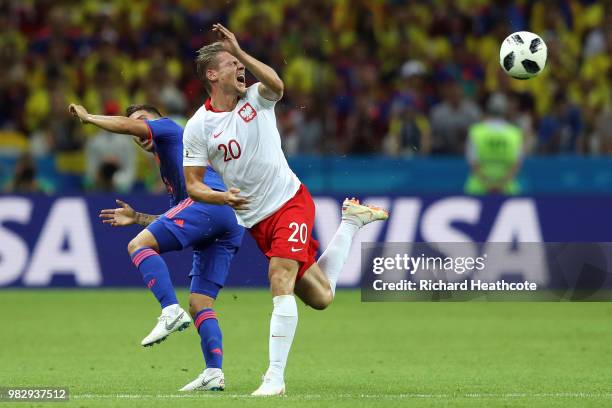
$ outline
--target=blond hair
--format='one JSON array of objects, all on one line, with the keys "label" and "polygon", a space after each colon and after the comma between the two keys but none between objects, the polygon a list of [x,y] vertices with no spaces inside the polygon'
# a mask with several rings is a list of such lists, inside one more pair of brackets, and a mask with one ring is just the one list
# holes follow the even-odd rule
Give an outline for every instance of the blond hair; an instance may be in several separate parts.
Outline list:
[{"label": "blond hair", "polygon": [[211,94],[212,86],[211,82],[207,79],[206,73],[208,69],[217,65],[216,55],[225,50],[221,42],[215,42],[202,47],[197,52],[196,63],[196,67],[198,75],[204,83],[206,91],[209,95]]}]

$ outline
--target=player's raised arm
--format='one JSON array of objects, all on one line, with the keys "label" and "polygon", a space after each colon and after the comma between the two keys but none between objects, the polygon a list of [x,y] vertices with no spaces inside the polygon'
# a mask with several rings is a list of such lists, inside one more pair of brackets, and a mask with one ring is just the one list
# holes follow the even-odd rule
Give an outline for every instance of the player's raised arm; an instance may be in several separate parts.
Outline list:
[{"label": "player's raised arm", "polygon": [[218,33],[221,42],[226,50],[240,61],[261,83],[259,87],[259,93],[266,99],[274,101],[278,101],[282,98],[284,90],[284,83],[274,69],[253,57],[241,49],[234,34],[222,25],[217,23],[213,25],[213,31]]},{"label": "player's raised arm", "polygon": [[144,141],[149,138],[149,129],[145,121],[137,119],[120,116],[92,115],[83,106],[75,104],[70,104],[68,109],[71,114],[79,119],[84,123],[89,123],[106,130],[110,132],[135,136]]}]

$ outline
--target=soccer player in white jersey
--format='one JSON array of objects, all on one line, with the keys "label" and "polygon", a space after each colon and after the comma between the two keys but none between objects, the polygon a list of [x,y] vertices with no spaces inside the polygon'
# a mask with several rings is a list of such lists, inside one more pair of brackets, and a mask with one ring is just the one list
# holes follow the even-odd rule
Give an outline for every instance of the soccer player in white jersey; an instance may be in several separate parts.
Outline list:
[{"label": "soccer player in white jersey", "polygon": [[[193,200],[218,204],[228,204],[234,208],[239,223],[248,228],[261,250],[270,260],[268,273],[273,299],[273,311],[270,324],[269,351],[269,367],[260,386],[252,395],[279,395],[285,393],[284,370],[298,321],[297,308],[294,292],[308,305],[316,309],[324,309],[332,302],[338,277],[345,262],[355,233],[367,223],[388,218],[387,212],[377,207],[361,205],[355,199],[343,201],[342,221],[329,246],[316,262],[315,257],[319,244],[312,236],[315,213],[314,202],[309,192],[289,167],[281,148],[281,141],[274,112],[275,103],[283,96],[284,84],[273,69],[249,55],[241,49],[233,33],[219,23],[212,28],[220,37],[220,41],[205,46],[198,51],[197,69],[210,97],[188,122],[184,132],[184,154],[183,163],[188,193]],[[214,191],[202,182],[208,162],[220,174],[229,190],[225,192]],[[249,70],[259,82],[247,88],[245,82],[245,69]]]}]

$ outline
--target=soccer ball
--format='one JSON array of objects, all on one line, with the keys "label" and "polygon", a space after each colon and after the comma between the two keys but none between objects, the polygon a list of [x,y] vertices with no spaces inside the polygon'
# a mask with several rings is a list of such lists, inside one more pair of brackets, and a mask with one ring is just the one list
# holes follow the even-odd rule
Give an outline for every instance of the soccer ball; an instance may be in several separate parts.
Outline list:
[{"label": "soccer ball", "polygon": [[543,40],[537,35],[531,32],[521,31],[509,35],[503,42],[500,49],[500,64],[503,70],[511,77],[522,80],[529,79],[538,75],[543,69],[545,65],[547,57],[547,47]]}]

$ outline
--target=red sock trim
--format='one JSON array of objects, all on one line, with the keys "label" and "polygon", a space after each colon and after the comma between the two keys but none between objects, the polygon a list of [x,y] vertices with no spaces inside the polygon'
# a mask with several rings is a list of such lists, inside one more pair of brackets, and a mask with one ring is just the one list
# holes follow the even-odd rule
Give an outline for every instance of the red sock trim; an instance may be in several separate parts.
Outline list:
[{"label": "red sock trim", "polygon": [[148,248],[146,248],[136,253],[136,254],[132,259],[133,264],[137,267],[146,259],[152,256],[160,255],[157,252],[152,249]]},{"label": "red sock trim", "polygon": [[216,313],[212,310],[208,310],[198,315],[194,323],[195,327],[199,330],[200,325],[206,320],[211,319],[217,319]]}]

